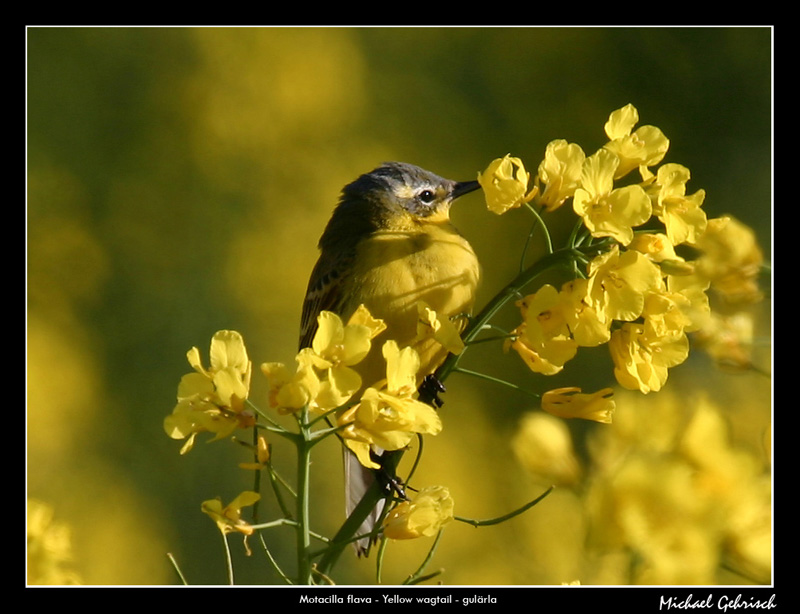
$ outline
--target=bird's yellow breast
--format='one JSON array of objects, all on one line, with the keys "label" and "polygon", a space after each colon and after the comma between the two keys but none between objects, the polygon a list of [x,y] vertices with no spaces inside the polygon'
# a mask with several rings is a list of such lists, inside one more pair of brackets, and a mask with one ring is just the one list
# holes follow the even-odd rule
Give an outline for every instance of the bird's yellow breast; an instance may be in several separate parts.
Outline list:
[{"label": "bird's yellow breast", "polygon": [[[344,290],[348,293],[349,312],[361,303],[365,304],[373,315],[384,320],[388,329],[378,340],[395,339],[401,347],[412,343],[417,335],[417,303],[422,300],[442,316],[450,317],[471,312],[480,276],[479,263],[470,245],[449,223],[440,224],[427,223],[404,229],[379,231],[359,243],[352,277]],[[446,352],[432,351],[428,344],[416,346],[421,355],[423,375],[433,371],[446,356]]]}]

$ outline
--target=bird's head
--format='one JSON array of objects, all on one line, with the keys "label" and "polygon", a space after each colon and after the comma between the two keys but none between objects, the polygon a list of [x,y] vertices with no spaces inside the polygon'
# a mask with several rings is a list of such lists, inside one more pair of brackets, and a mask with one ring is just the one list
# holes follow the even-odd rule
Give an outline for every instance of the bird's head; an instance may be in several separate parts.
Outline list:
[{"label": "bird's head", "polygon": [[353,245],[361,239],[379,230],[409,231],[419,224],[432,223],[444,223],[448,221],[450,206],[455,199],[480,187],[477,181],[456,182],[448,180],[414,165],[397,162],[387,162],[360,177],[343,188],[340,200],[320,240],[320,249],[338,249]]},{"label": "bird's head", "polygon": [[449,216],[450,205],[457,197],[480,188],[477,181],[458,182],[449,180],[411,164],[396,162],[388,162],[365,174],[344,188],[341,202],[358,201],[368,204],[378,226],[391,226],[411,221],[435,223],[446,221]]}]

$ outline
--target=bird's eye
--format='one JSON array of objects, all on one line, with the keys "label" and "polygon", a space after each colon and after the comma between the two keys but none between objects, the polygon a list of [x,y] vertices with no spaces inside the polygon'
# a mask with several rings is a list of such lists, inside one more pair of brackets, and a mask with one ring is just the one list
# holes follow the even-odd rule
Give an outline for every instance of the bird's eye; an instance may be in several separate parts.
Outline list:
[{"label": "bird's eye", "polygon": [[418,194],[418,198],[422,203],[429,204],[435,200],[435,193],[431,190],[426,189],[422,191]]}]

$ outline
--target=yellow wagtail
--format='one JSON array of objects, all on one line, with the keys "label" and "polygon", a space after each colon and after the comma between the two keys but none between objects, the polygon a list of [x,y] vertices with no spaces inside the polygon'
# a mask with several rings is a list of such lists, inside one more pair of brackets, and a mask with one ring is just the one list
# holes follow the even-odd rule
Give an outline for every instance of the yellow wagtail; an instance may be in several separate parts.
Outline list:
[{"label": "yellow wagtail", "polygon": [[[382,165],[344,187],[340,199],[319,242],[320,256],[312,272],[303,306],[299,348],[309,347],[317,328],[317,317],[322,310],[332,311],[346,321],[361,303],[376,317],[383,320],[388,328],[382,335],[384,339],[394,339],[400,348],[413,345],[420,355],[419,384],[445,360],[448,351],[432,339],[417,343],[418,302],[422,301],[444,318],[470,313],[481,273],[479,263],[470,245],[451,223],[449,213],[452,202],[460,196],[479,188],[478,181],[457,182],[448,180],[411,164],[391,162]],[[351,452],[345,450],[346,506],[348,517],[375,478],[374,470],[363,467]],[[379,347],[373,346],[369,356],[356,366],[365,388],[386,377],[385,364]],[[364,534],[372,530],[383,506],[379,504],[357,533]],[[355,546],[359,553],[367,552],[370,540],[362,540]]]}]

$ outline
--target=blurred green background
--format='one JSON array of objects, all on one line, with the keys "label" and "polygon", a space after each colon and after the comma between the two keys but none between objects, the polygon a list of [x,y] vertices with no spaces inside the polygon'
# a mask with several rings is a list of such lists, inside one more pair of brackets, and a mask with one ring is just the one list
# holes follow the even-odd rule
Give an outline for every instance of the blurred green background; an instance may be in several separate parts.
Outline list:
[{"label": "blurred green background", "polygon": [[[221,328],[241,331],[253,362],[293,360],[300,309],[318,238],[343,185],[387,159],[412,162],[455,180],[471,179],[494,158],[511,152],[534,172],[550,139],[566,138],[590,153],[605,142],[602,127],[610,112],[630,102],[672,141],[666,160],[691,168],[690,192],[704,188],[709,218],[729,212],[755,229],[766,255],[771,252],[771,30],[760,28],[52,28],[27,30],[27,455],[27,494],[47,502],[72,529],[74,564],[86,584],[159,584],[176,582],[165,553],[173,553],[192,584],[225,582],[224,557],[218,530],[200,510],[200,502],[220,495],[226,502],[251,485],[252,476],[236,467],[244,452],[227,443],[200,444],[186,457],[163,432],[162,420],[172,410],[178,381],[189,369],[184,353],[197,345],[206,359],[211,335]],[[508,443],[529,400],[456,375],[449,380],[443,432],[427,449],[421,481],[450,486],[460,516],[497,516],[543,492],[516,464]],[[460,524],[447,531],[440,549],[446,584],[559,584],[579,574],[570,555],[582,542],[576,505],[559,508],[557,494],[548,513],[537,508],[504,526],[477,530]],[[513,214],[495,218],[476,195],[460,202],[452,217],[480,256],[486,276],[478,303],[488,300],[515,273],[529,221]],[[573,383],[592,389],[613,382],[603,351],[544,384],[526,371],[518,358],[491,349],[487,369],[508,379],[525,378],[540,390]],[[725,399],[745,390],[757,395],[761,421],[769,421],[769,386],[761,380],[718,375],[703,357],[695,357],[669,375],[682,387],[699,382]],[[334,531],[342,508],[340,452],[331,444],[312,467],[320,509],[313,510],[319,532]],[[276,582],[260,550],[245,559],[239,540],[232,540],[240,583]],[[430,543],[397,545],[389,554],[386,582],[397,582]],[[343,583],[369,582],[373,562],[344,557],[337,580]],[[270,543],[282,559],[293,538],[288,530],[270,533]],[[276,462],[291,469],[293,460],[276,441]],[[254,398],[264,394],[264,383],[255,377]]]}]

